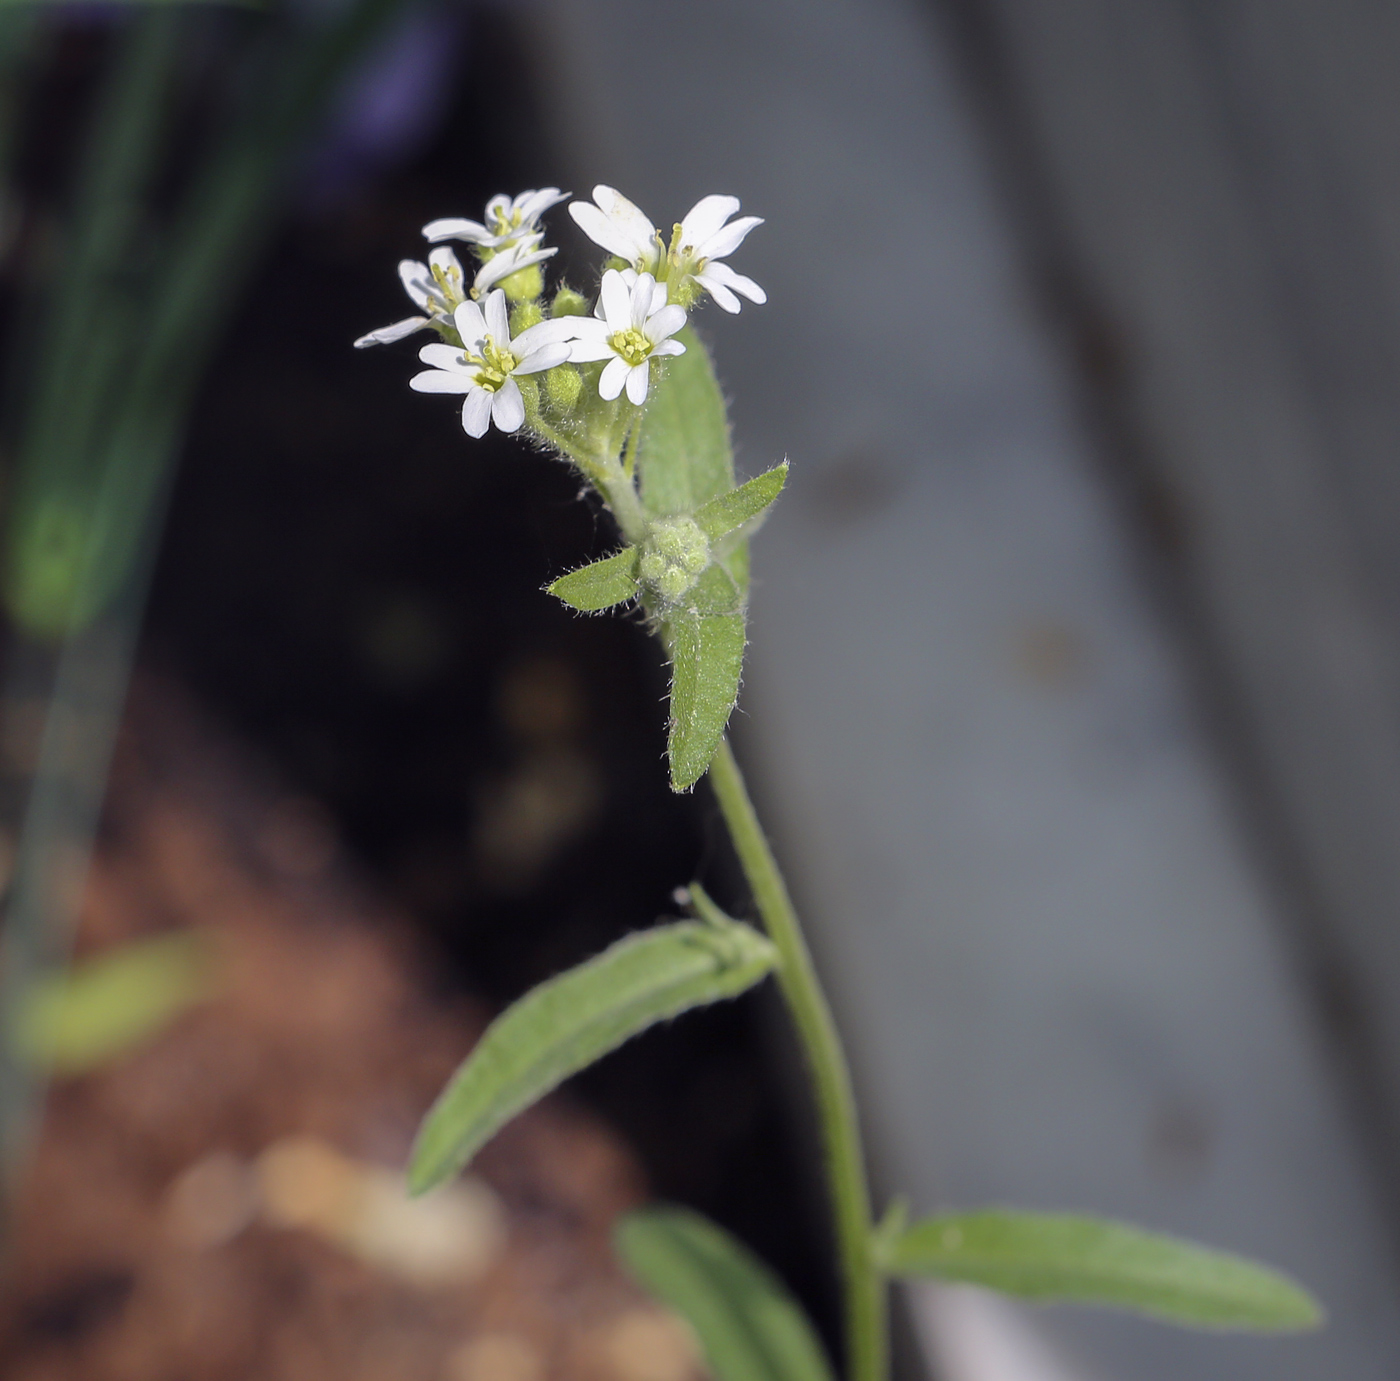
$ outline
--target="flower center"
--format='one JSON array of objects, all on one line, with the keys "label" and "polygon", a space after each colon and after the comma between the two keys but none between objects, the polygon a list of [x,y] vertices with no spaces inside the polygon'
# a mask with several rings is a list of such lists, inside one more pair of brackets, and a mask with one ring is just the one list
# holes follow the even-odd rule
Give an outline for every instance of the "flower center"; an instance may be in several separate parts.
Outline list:
[{"label": "flower center", "polygon": [[519,228],[522,220],[522,215],[520,211],[512,211],[500,210],[495,213],[492,229],[496,235],[506,235]]},{"label": "flower center", "polygon": [[449,314],[465,300],[462,275],[459,269],[450,265],[435,263],[430,266],[432,275],[438,286],[442,298]]},{"label": "flower center", "polygon": [[520,362],[508,348],[498,346],[492,336],[487,335],[482,343],[480,355],[465,354],[466,363],[477,367],[475,382],[489,392],[497,392]]},{"label": "flower center", "polygon": [[641,331],[634,327],[629,327],[610,336],[608,342],[611,349],[629,365],[635,366],[644,362],[653,350],[653,344]]}]

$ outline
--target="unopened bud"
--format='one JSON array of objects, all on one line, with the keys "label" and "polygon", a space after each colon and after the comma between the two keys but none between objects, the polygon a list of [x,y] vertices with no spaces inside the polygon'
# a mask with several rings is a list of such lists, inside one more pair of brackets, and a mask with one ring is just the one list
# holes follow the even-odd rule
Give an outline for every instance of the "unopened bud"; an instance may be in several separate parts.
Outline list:
[{"label": "unopened bud", "polygon": [[519,375],[514,378],[520,390],[527,415],[534,417],[538,414],[540,397],[539,388],[536,378],[532,375]]},{"label": "unopened bud", "polygon": [[537,300],[522,302],[513,309],[510,316],[510,325],[512,337],[517,336],[530,327],[536,325],[544,319],[542,310]]},{"label": "unopened bud", "polygon": [[559,413],[566,414],[572,411],[578,400],[582,387],[582,380],[578,371],[570,365],[564,364],[547,371],[544,377],[545,391],[550,407]]},{"label": "unopened bud", "polygon": [[690,517],[659,519],[653,526],[643,549],[638,568],[640,577],[655,589],[666,603],[672,604],[680,600],[694,585],[709,565],[711,556],[709,541],[700,526]]},{"label": "unopened bud", "polygon": [[561,286],[554,297],[551,308],[551,315],[556,318],[566,316],[585,316],[590,311],[588,301],[581,293],[566,286]]},{"label": "unopened bud", "polygon": [[520,269],[501,280],[499,285],[504,291],[508,300],[515,304],[532,301],[541,295],[544,284],[543,273],[539,264],[532,264]]}]

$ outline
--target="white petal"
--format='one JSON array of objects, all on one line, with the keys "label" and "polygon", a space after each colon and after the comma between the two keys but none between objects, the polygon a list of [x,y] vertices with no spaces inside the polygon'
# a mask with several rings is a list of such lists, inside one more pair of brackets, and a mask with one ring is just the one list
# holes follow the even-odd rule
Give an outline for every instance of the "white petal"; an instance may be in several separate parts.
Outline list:
[{"label": "white petal", "polygon": [[433,299],[436,295],[436,285],[427,266],[418,261],[402,260],[397,267],[403,287],[416,305],[423,309],[430,309]]},{"label": "white petal", "polygon": [[648,316],[653,315],[666,305],[668,297],[668,285],[662,281],[655,285],[652,295],[652,300],[649,306]]},{"label": "white petal", "polygon": [[626,387],[629,400],[636,406],[640,406],[645,403],[647,397],[649,381],[649,361],[644,361],[629,370],[626,382]]},{"label": "white petal", "polygon": [[569,360],[578,363],[587,363],[605,359],[615,358],[615,353],[604,336],[592,337],[576,338],[570,345]]},{"label": "white petal", "polygon": [[413,390],[424,393],[444,393],[457,394],[466,393],[477,387],[474,380],[464,372],[452,373],[434,370],[417,374],[410,379],[409,384]]},{"label": "white petal", "polygon": [[510,344],[511,351],[519,358],[545,346],[574,339],[579,333],[580,323],[587,319],[574,317],[561,317],[540,322],[521,332]]},{"label": "white petal", "polygon": [[648,319],[645,324],[645,335],[654,344],[672,335],[684,326],[686,321],[686,311],[678,304],[670,304],[663,307]]},{"label": "white petal", "polygon": [[722,258],[733,252],[742,242],[753,228],[764,223],[761,217],[744,217],[719,230],[715,235],[695,246],[696,257],[702,259]]},{"label": "white petal", "polygon": [[460,239],[479,244],[490,237],[490,233],[485,226],[478,222],[462,218],[443,218],[431,222],[423,227],[422,234],[431,242],[437,242],[448,239]]},{"label": "white petal", "polygon": [[357,339],[354,343],[354,348],[364,348],[375,345],[392,343],[429,326],[428,318],[420,316],[408,318],[371,332]]},{"label": "white petal", "polygon": [[682,221],[681,245],[695,246],[711,237],[730,216],[734,215],[740,208],[740,200],[734,196],[711,195],[703,198],[686,214]]},{"label": "white petal", "polygon": [[594,200],[610,220],[635,243],[639,252],[650,253],[655,247],[656,228],[635,204],[614,189],[605,185],[597,185],[593,190]]},{"label": "white petal", "polygon": [[419,352],[419,360],[440,369],[466,369],[463,351],[442,341],[422,346]]},{"label": "white petal", "polygon": [[600,301],[603,307],[603,316],[611,332],[626,330],[631,321],[631,295],[621,275],[615,270],[608,270],[603,276],[600,292]]},{"label": "white petal", "polygon": [[515,374],[529,374],[539,372],[553,368],[570,358],[570,345],[566,341],[544,345],[524,356],[513,372]]},{"label": "white petal", "polygon": [[485,292],[497,282],[519,269],[541,262],[557,253],[557,247],[530,251],[525,253],[516,252],[525,248],[527,243],[538,243],[538,237],[533,237],[531,242],[523,242],[498,254],[481,267],[474,280],[473,289],[478,294]]},{"label": "white petal", "polygon": [[504,290],[496,289],[484,299],[484,315],[488,332],[499,345],[504,345],[510,340],[509,317]]},{"label": "white petal", "polygon": [[508,218],[514,207],[513,199],[505,193],[498,193],[491,197],[486,204],[485,217],[487,223],[492,224],[504,218]]},{"label": "white petal", "polygon": [[697,281],[713,291],[713,283],[717,282],[758,304],[767,302],[766,292],[752,279],[739,274],[723,263],[710,262],[697,277]]},{"label": "white petal", "polygon": [[563,193],[556,187],[549,187],[524,193],[517,198],[513,209],[521,214],[522,225],[533,225],[542,213],[568,198],[569,193]]},{"label": "white petal", "polygon": [[492,410],[494,395],[488,390],[475,386],[465,397],[462,412],[462,424],[465,431],[473,437],[480,437],[487,431]]},{"label": "white petal", "polygon": [[631,290],[629,318],[627,324],[634,329],[641,330],[645,324],[652,307],[653,294],[657,284],[649,273],[642,273]]},{"label": "white petal", "polygon": [[588,237],[603,248],[629,262],[635,260],[639,254],[638,248],[627,234],[592,203],[576,201],[569,204],[569,214]]},{"label": "white petal", "polygon": [[498,429],[504,432],[515,432],[525,421],[525,409],[521,392],[514,380],[508,378],[495,395],[491,410],[492,419]]},{"label": "white petal", "polygon": [[599,394],[602,399],[610,401],[620,394],[630,372],[631,367],[622,358],[614,356],[604,368],[599,380]]},{"label": "white petal", "polygon": [[707,281],[703,277],[696,281],[702,282],[717,304],[724,310],[732,314],[738,313],[742,307],[738,298],[724,285],[716,281]]},{"label": "white petal", "polygon": [[487,327],[481,309],[475,301],[467,300],[460,304],[455,310],[453,318],[460,338],[465,345],[474,347],[482,341],[487,333]]},{"label": "white petal", "polygon": [[652,352],[652,356],[672,356],[686,353],[686,344],[673,339],[662,341],[655,345]]}]

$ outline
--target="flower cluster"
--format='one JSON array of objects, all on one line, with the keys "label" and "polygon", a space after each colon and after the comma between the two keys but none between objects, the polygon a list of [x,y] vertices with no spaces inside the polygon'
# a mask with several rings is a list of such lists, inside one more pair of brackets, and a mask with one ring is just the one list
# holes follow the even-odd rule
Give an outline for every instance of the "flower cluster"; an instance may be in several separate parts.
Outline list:
[{"label": "flower cluster", "polygon": [[[703,197],[673,229],[669,241],[633,203],[609,186],[598,185],[591,202],[573,201],[568,209],[577,226],[610,255],[593,309],[583,296],[564,286],[546,304],[542,264],[558,251],[543,245],[542,214],[568,197],[554,186],[490,199],[482,222],[458,217],[435,220],[422,229],[433,248],[425,262],[402,260],[398,274],[418,313],[359,338],[356,347],[390,343],[427,329],[441,339],[420,349],[420,360],[431,367],[410,380],[417,391],[465,394],[461,422],[469,435],[481,437],[491,423],[509,433],[526,425],[557,441],[560,427],[577,426],[595,398],[599,409],[616,408],[623,392],[631,406],[642,407],[649,394],[652,361],[684,353],[686,346],[675,338],[704,292],[727,312],[739,312],[741,296],[757,304],[767,300],[761,287],[722,262],[762,220],[751,216],[734,219],[740,204],[733,196]],[[465,242],[478,262],[471,276],[446,240]]]}]

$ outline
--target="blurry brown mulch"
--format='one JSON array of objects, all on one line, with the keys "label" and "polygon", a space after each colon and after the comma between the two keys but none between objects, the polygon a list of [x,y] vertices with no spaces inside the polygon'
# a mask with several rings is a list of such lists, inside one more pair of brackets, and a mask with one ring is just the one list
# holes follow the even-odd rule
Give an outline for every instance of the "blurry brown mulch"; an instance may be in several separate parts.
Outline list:
[{"label": "blurry brown mulch", "polygon": [[166,685],[146,677],[133,693],[81,916],[79,956],[168,930],[192,927],[208,937],[216,959],[217,989],[152,1041],[99,1070],[52,1084],[39,1145],[20,1198],[0,1311],[0,1369],[8,1381],[447,1381],[689,1381],[699,1373],[682,1328],[623,1280],[608,1248],[611,1220],[646,1196],[639,1166],[611,1131],[564,1101],[550,1100],[510,1125],[435,1209],[405,1208],[397,1178],[420,1116],[482,1027],[484,1013],[438,990],[409,924],[381,908],[341,855],[331,827],[311,802],[283,796]]}]

